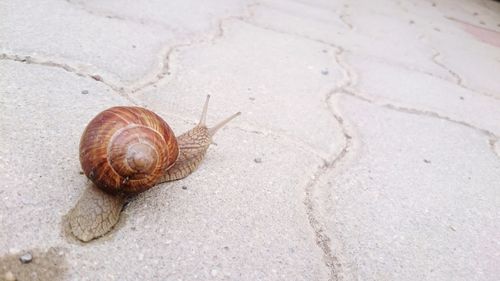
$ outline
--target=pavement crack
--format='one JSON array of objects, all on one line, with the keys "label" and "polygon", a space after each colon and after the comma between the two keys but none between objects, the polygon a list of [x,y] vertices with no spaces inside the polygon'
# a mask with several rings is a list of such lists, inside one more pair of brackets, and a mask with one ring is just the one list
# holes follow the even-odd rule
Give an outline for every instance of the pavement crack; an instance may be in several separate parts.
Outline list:
[{"label": "pavement crack", "polygon": [[[374,56],[365,56],[365,58],[381,64],[384,64],[390,66],[407,70],[411,72],[417,72],[442,81],[448,83],[455,85],[469,92],[478,94],[490,98],[497,100],[500,100],[500,97],[491,94],[480,92],[469,87],[465,85],[459,75],[454,72],[450,70],[449,74],[450,73],[455,73],[456,77],[451,74],[442,76],[429,71],[424,70],[417,67],[394,61],[390,61]],[[433,62],[437,64],[439,62],[433,61],[438,59],[437,57],[443,56],[438,52],[436,51],[432,58]],[[442,68],[447,69],[445,65],[443,64]]]},{"label": "pavement crack", "polygon": [[309,144],[303,141],[292,136],[290,136],[285,133],[279,133],[268,129],[246,125],[247,126],[234,126],[233,124],[232,128],[248,133],[257,135],[261,135],[265,137],[270,137],[274,139],[282,139],[289,143],[293,144],[297,148],[307,153],[309,153],[322,160],[322,161],[326,161],[328,156],[323,152],[316,149]]},{"label": "pavement crack", "polygon": [[[294,0],[292,1],[308,7],[324,11],[327,11],[332,13],[338,16],[343,25],[345,25],[350,31],[355,30],[355,27],[347,20],[345,19],[350,16],[344,12],[338,13],[337,9],[320,3],[313,3],[310,1],[304,1]],[[349,5],[347,4],[343,4],[343,7],[339,10],[342,10],[349,7]]]},{"label": "pavement crack", "polygon": [[454,79],[456,84],[463,87],[462,80],[460,76],[455,72],[441,62],[439,61],[439,57],[441,57],[442,56],[440,52],[437,50],[433,48],[433,50],[435,53],[431,58],[432,61],[437,65],[448,72],[453,79]]},{"label": "pavement crack", "polygon": [[331,240],[325,230],[324,226],[319,220],[315,212],[316,207],[313,200],[314,187],[318,184],[319,180],[331,167],[328,163],[324,162],[317,170],[312,177],[312,179],[306,186],[305,190],[306,196],[304,202],[306,209],[306,213],[311,227],[314,232],[316,245],[322,250],[325,265],[329,270],[329,280],[332,281],[338,280],[339,275],[338,273],[341,266],[340,262],[332,252],[331,245],[330,247]]},{"label": "pavement crack", "polygon": [[[428,39],[426,35],[422,33],[418,33],[417,38],[425,45],[429,46],[434,53],[431,57],[431,61],[440,68],[446,71],[453,80],[449,82],[451,82],[464,89],[471,92],[491,98],[496,100],[500,100],[500,97],[490,93],[474,89],[471,87],[466,85],[463,78],[455,71],[440,60],[444,55],[436,48],[430,44],[427,40]],[[401,9],[404,13],[409,15],[409,10],[405,7],[401,1],[396,1],[397,6]],[[449,81],[448,79],[444,79],[438,76],[431,73],[424,72],[425,74],[429,74],[434,77],[442,79],[446,81]]]},{"label": "pavement crack", "polygon": [[329,280],[331,281],[342,280],[341,274],[342,268],[342,264],[332,250],[332,241],[327,232],[317,206],[314,199],[314,195],[322,177],[333,170],[336,169],[339,164],[348,154],[353,144],[352,141],[352,137],[345,125],[343,117],[332,108],[330,104],[330,100],[335,94],[339,93],[343,90],[337,87],[336,89],[328,93],[325,99],[325,101],[333,117],[340,126],[344,140],[344,144],[339,152],[332,156],[327,160],[323,160],[323,164],[318,167],[311,180],[306,184],[304,204],[306,208],[306,213],[310,226],[313,230],[317,246],[322,250],[324,262],[329,271]]},{"label": "pavement crack", "polygon": [[179,43],[167,48],[164,48],[163,55],[160,56],[159,68],[151,73],[146,75],[147,78],[143,78],[138,80],[128,87],[128,91],[132,94],[141,92],[151,87],[154,87],[168,76],[171,75],[172,56],[176,52],[183,48],[189,47],[198,44],[202,44],[209,41],[212,45],[218,39],[224,36],[224,30],[223,25],[226,21],[235,20],[245,20],[253,16],[253,7],[261,4],[255,2],[247,5],[245,9],[244,15],[238,16],[230,16],[220,19],[216,24],[216,29],[213,35],[207,39],[204,38],[200,39],[191,39],[191,41]]},{"label": "pavement crack", "polygon": [[143,78],[138,80],[128,87],[128,91],[133,94],[144,90],[157,84],[166,77],[170,75],[171,63],[171,57],[174,52],[183,47],[191,46],[195,42],[189,42],[187,43],[180,43],[170,47],[164,51],[164,55],[162,55],[159,64],[159,68],[151,74],[152,73],[148,74],[144,77],[152,77],[150,78]]},{"label": "pavement crack", "polygon": [[489,138],[489,143],[490,147],[497,156],[500,157],[500,139],[499,137]]},{"label": "pavement crack", "polygon": [[[241,20],[245,20],[253,16],[253,7],[260,5],[257,1],[247,5],[245,9],[245,15],[239,16],[229,16],[219,20],[216,25],[216,33],[208,39],[191,39],[190,41],[178,43],[171,46],[163,48],[163,50],[158,63],[159,67],[133,82],[126,85],[118,85],[111,82],[102,75],[95,73],[91,73],[84,71],[79,68],[66,63],[57,62],[49,59],[37,58],[30,56],[15,55],[4,53],[0,54],[0,59],[14,61],[29,64],[34,64],[52,67],[56,67],[79,76],[93,79],[93,80],[104,84],[119,95],[125,98],[137,106],[140,102],[135,99],[131,95],[156,86],[161,81],[171,74],[171,65],[172,55],[181,48],[203,43],[207,41],[212,43],[217,39],[224,35],[223,25],[225,21],[237,19]],[[91,14],[117,20],[130,21],[141,24],[147,25],[149,21],[137,20],[115,15],[104,14],[87,7],[85,3],[78,1],[66,0],[68,4],[76,6]],[[173,29],[165,26],[162,24],[157,23],[154,25],[162,25],[164,29],[167,29],[175,33]]]},{"label": "pavement crack", "polygon": [[351,31],[355,31],[355,28],[353,24],[346,19],[346,18],[350,16],[347,13],[346,9],[350,8],[348,4],[343,4],[343,6],[341,10],[340,14],[338,14],[338,15],[340,19],[347,28]]},{"label": "pavement crack", "polygon": [[[358,94],[354,88],[357,82],[357,77],[356,73],[348,63],[344,61],[343,55],[346,51],[343,47],[304,36],[294,34],[294,35],[313,40],[317,42],[326,44],[336,49],[335,56],[335,61],[340,67],[344,77],[337,84],[336,88],[331,91],[326,95],[325,100],[326,105],[336,122],[340,125],[345,142],[341,150],[318,167],[311,180],[305,187],[305,197],[304,202],[308,219],[311,227],[314,232],[316,244],[323,252],[324,260],[325,264],[330,271],[330,280],[340,280],[341,276],[342,264],[332,251],[332,244],[331,239],[326,232],[326,228],[323,223],[314,199],[314,194],[320,182],[321,177],[330,172],[336,169],[339,164],[349,153],[353,145],[353,140],[352,135],[348,130],[343,117],[332,107],[330,101],[334,95],[347,95],[368,103],[404,113],[430,117],[435,118],[463,126],[474,130],[487,137],[489,145],[493,152],[498,156],[500,149],[498,143],[499,137],[489,130],[477,127],[464,121],[454,119],[436,112],[397,105],[386,102],[377,102],[364,95]],[[283,31],[276,31],[283,33]]]},{"label": "pavement crack", "polygon": [[424,110],[421,110],[413,108],[399,106],[389,103],[385,103],[380,106],[401,112],[417,115],[426,116],[435,118],[447,121],[473,129],[488,137],[496,137],[491,131],[485,129],[479,128],[464,121],[458,120],[453,119],[447,116],[442,115],[436,112]]},{"label": "pavement crack", "polygon": [[339,152],[325,158],[322,158],[323,164],[319,166],[313,174],[312,179],[305,185],[305,197],[303,202],[305,206],[307,217],[311,228],[314,234],[314,239],[317,246],[321,249],[325,266],[329,272],[329,281],[341,280],[341,276],[342,264],[333,252],[331,244],[331,239],[327,233],[322,219],[317,206],[313,198],[321,177],[337,167],[340,162],[345,158],[352,146],[352,134],[350,134],[341,115],[337,113],[330,103],[331,98],[336,94],[340,92],[346,91],[356,83],[357,76],[354,70],[341,58],[346,51],[343,47],[333,43],[318,39],[305,35],[269,27],[258,23],[245,20],[247,24],[263,29],[278,33],[296,37],[308,40],[331,47],[335,50],[334,60],[340,67],[343,77],[332,90],[325,95],[324,102],[328,111],[341,128],[344,140],[344,144]]},{"label": "pavement crack", "polygon": [[243,22],[252,26],[262,29],[277,33],[283,34],[300,38],[315,42],[321,44],[329,46],[333,48],[338,49],[340,48],[340,46],[330,42],[324,40],[311,37],[307,35],[297,33],[285,30],[277,29],[273,27],[269,27],[269,26],[252,21],[250,21],[247,19],[239,19]]},{"label": "pavement crack", "polygon": [[344,142],[340,150],[329,157],[323,160],[323,164],[318,167],[311,180],[305,185],[305,196],[304,203],[309,223],[314,233],[315,241],[318,247],[322,250],[324,262],[329,271],[329,281],[342,280],[341,272],[342,270],[342,264],[335,254],[332,249],[332,240],[328,234],[318,207],[314,199],[314,195],[319,186],[321,178],[328,173],[336,169],[340,163],[344,160],[353,147],[353,140],[352,133],[350,133],[341,114],[337,112],[333,106],[331,101],[334,96],[343,93],[356,84],[357,76],[353,69],[342,59],[343,55],[346,51],[343,47],[332,44],[327,44],[336,49],[334,60],[340,67],[344,77],[337,82],[337,86],[326,94],[324,98],[324,102],[327,109],[335,121],[337,122],[341,129]]},{"label": "pavement crack", "polygon": [[442,54],[437,50],[434,47],[433,49],[435,53],[431,58],[434,63],[440,67],[445,70],[452,76],[455,81],[455,84],[460,87],[471,92],[491,98],[495,99],[496,100],[500,100],[500,97],[492,94],[474,89],[466,85],[460,75],[447,66],[442,62],[441,62],[439,58],[441,58]]},{"label": "pavement crack", "polygon": [[64,0],[69,4],[91,15],[108,19],[113,20],[129,22],[134,23],[140,25],[151,26],[155,26],[160,28],[171,32],[175,34],[179,34],[180,32],[179,30],[175,29],[160,21],[142,18],[136,18],[128,16],[122,16],[111,12],[99,10],[89,6],[86,2],[82,1],[68,0]]},{"label": "pavement crack", "polygon": [[88,78],[103,84],[109,88],[115,93],[121,96],[126,99],[133,104],[137,104],[137,102],[128,95],[123,87],[118,86],[114,84],[103,78],[103,76],[98,74],[94,72],[88,72],[84,71],[79,68],[66,63],[57,62],[53,60],[44,58],[31,56],[27,55],[22,55],[2,53],[0,55],[0,60],[8,60],[21,63],[37,65],[61,69],[74,75],[81,77]]},{"label": "pavement crack", "polygon": [[365,56],[366,58],[376,62],[397,68],[401,68],[407,70],[411,72],[416,72],[438,79],[442,80],[445,82],[449,83],[453,83],[456,82],[451,80],[446,74],[442,76],[429,71],[427,71],[418,67],[399,62],[386,60],[382,58],[374,56]]},{"label": "pavement crack", "polygon": [[[431,45],[427,40],[427,36],[421,33],[417,37],[424,45],[428,45],[434,53],[431,57],[431,61],[440,68],[446,71],[453,80],[453,83],[462,88],[468,91],[484,96],[497,100],[500,100],[500,97],[493,94],[477,90],[470,87],[466,85],[463,78],[455,71],[440,60],[443,58],[443,54],[436,48]],[[406,13],[408,12],[402,5],[398,0],[398,4]],[[434,77],[442,79],[442,78],[438,76],[431,73],[430,75]],[[443,80],[448,81],[448,78]],[[426,74],[430,73],[425,72]]]},{"label": "pavement crack", "polygon": [[346,13],[341,13],[339,16],[340,19],[344,25],[348,27],[351,31],[354,30],[354,26],[346,19],[349,15],[345,14]]},{"label": "pavement crack", "polygon": [[500,156],[498,149],[495,148],[500,137],[491,131],[483,128],[478,127],[462,120],[458,120],[441,114],[433,111],[418,109],[394,104],[386,101],[378,102],[374,100],[369,98],[365,95],[359,94],[352,90],[346,90],[341,93],[347,95],[362,101],[378,106],[403,113],[416,115],[429,117],[438,119],[453,123],[473,130],[487,137],[488,141],[490,147],[494,153]]},{"label": "pavement crack", "polygon": [[[92,77],[89,74],[78,71],[77,68],[71,66],[67,64],[54,62],[54,61],[37,58],[30,56],[25,56],[2,53],[0,56],[0,60],[9,60],[22,63],[29,64],[33,64],[51,67],[59,68],[71,73],[72,73],[81,77]],[[96,80],[96,78],[93,79]]]},{"label": "pavement crack", "polygon": [[344,61],[343,56],[347,51],[339,45],[319,39],[313,38],[309,36],[292,32],[269,27],[255,22],[245,21],[248,24],[274,32],[297,37],[332,47],[335,51],[334,56],[334,60],[340,67],[343,77],[332,90],[325,95],[324,102],[328,111],[341,128],[344,141],[342,148],[337,152],[323,160],[323,164],[319,166],[313,174],[312,179],[305,185],[305,197],[303,202],[305,206],[307,217],[311,228],[314,234],[314,238],[317,246],[322,250],[324,263],[329,272],[329,281],[342,280],[341,274],[342,264],[332,250],[332,241],[327,232],[317,206],[313,198],[321,178],[329,172],[336,169],[338,165],[349,153],[353,144],[352,134],[348,130],[343,117],[331,106],[331,100],[334,95],[346,92],[357,83],[357,77],[356,73],[350,65]]},{"label": "pavement crack", "polygon": [[210,40],[210,41],[213,45],[216,41],[216,40],[221,38],[225,35],[224,25],[227,21],[238,20],[245,22],[251,18],[255,15],[254,11],[255,7],[261,6],[261,3],[257,2],[252,2],[246,6],[246,10],[244,14],[243,15],[226,17],[218,21],[216,31],[214,35]]}]

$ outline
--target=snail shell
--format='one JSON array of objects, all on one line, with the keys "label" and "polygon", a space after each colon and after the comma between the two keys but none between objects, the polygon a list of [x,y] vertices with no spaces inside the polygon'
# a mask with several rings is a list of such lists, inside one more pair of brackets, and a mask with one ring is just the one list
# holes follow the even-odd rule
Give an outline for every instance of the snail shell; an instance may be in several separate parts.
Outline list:
[{"label": "snail shell", "polygon": [[98,114],[87,126],[81,138],[80,145],[80,162],[86,176],[98,187],[104,191],[112,194],[119,193],[138,193],[148,189],[157,183],[158,179],[175,163],[179,154],[179,149],[176,138],[172,130],[164,120],[152,111],[138,107],[126,107],[122,106],[110,108]]}]

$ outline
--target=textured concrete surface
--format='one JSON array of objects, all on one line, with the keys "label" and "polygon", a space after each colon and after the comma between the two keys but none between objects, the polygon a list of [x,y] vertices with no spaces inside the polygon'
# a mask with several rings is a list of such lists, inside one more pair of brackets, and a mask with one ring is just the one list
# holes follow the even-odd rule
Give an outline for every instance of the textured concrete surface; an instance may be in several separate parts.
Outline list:
[{"label": "textured concrete surface", "polygon": [[[0,247],[0,279],[45,280],[497,280],[500,275],[500,87],[500,2],[485,0],[445,0],[317,1],[268,0],[255,2],[221,0],[208,3],[197,1],[78,1],[46,0],[42,1],[5,1],[0,9]],[[209,125],[239,110],[244,114],[218,133],[201,168],[188,178],[158,186],[138,196],[126,206],[119,224],[107,237],[83,245],[67,235],[62,220],[88,185],[78,162],[78,142],[87,122],[100,111],[115,105],[140,105],[156,111],[179,134],[196,124],[206,94],[212,95],[208,118]],[[28,251],[34,256],[31,265],[15,261]]]}]

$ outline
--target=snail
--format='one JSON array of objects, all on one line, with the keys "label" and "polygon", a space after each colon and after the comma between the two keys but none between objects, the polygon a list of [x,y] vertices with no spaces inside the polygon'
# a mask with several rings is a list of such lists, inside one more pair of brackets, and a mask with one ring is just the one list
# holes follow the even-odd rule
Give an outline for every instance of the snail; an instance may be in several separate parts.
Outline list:
[{"label": "snail", "polygon": [[80,140],[80,160],[83,171],[92,183],[83,193],[77,203],[69,212],[67,216],[70,231],[78,239],[84,242],[100,237],[108,233],[119,220],[120,214],[127,199],[154,186],[164,182],[181,179],[192,173],[202,161],[215,133],[230,121],[242,113],[236,113],[210,128],[206,127],[206,117],[210,96],[208,95],[205,102],[199,123],[192,129],[176,137],[167,123],[156,114],[146,108],[120,106],[107,109],[97,115],[87,126]]}]

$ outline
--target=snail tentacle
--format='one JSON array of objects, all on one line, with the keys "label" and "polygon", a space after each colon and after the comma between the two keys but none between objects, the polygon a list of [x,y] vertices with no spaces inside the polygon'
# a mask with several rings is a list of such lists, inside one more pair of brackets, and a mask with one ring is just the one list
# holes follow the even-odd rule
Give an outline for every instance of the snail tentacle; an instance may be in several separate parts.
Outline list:
[{"label": "snail tentacle", "polygon": [[208,133],[209,133],[211,137],[215,135],[217,131],[223,127],[229,122],[238,116],[241,115],[241,112],[238,112],[228,117],[212,127],[208,129]]}]

